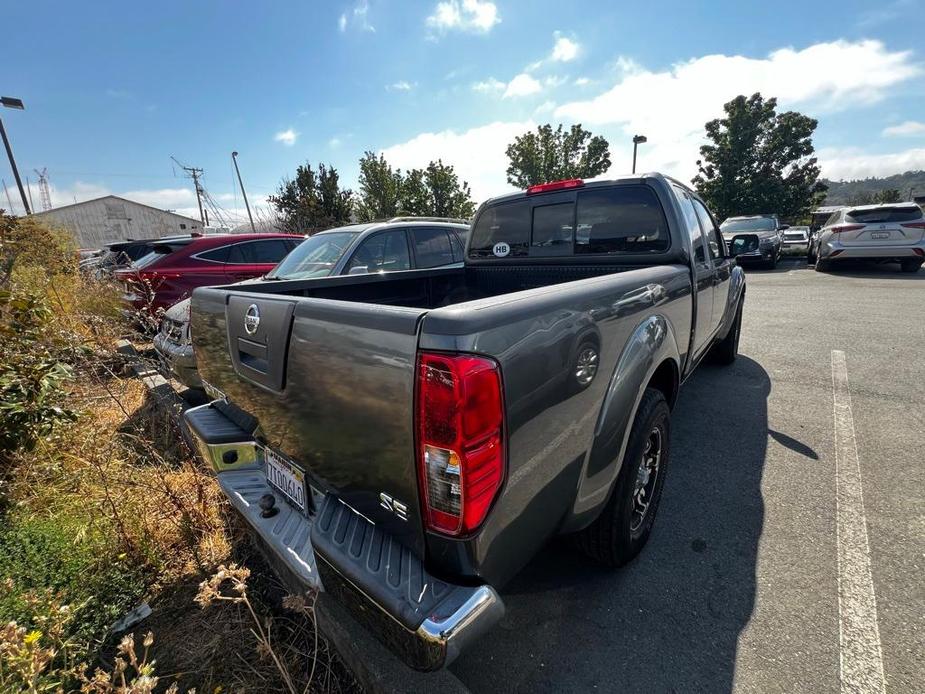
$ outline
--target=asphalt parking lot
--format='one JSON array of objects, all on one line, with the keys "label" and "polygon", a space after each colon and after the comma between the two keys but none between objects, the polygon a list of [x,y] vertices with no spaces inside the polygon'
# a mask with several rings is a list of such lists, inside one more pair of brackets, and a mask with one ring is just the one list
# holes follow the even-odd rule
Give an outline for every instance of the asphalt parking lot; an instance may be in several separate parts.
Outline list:
[{"label": "asphalt parking lot", "polygon": [[920,692],[925,678],[925,582],[922,578],[925,548],[925,391],[925,269],[914,275],[900,273],[897,266],[853,266],[828,274],[816,273],[801,259],[785,259],[775,271],[750,270],[739,360],[731,367],[704,366],[687,382],[674,413],[672,458],[656,529],[646,549],[632,565],[615,572],[595,566],[562,541],[554,542],[502,591],[508,611],[500,625],[452,666],[453,673],[474,692],[520,691],[719,692],[877,692]]}]

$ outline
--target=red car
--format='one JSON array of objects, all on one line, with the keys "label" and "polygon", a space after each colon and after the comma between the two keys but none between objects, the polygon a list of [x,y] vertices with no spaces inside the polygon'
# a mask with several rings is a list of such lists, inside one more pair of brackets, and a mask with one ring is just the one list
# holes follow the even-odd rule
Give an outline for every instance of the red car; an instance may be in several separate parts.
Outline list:
[{"label": "red car", "polygon": [[190,295],[193,289],[203,286],[226,284],[264,275],[268,272],[305,238],[301,235],[265,234],[228,234],[164,239],[162,243],[155,243],[149,253],[135,261],[131,266],[114,274],[125,290],[124,300],[134,310],[150,310],[165,309]]}]

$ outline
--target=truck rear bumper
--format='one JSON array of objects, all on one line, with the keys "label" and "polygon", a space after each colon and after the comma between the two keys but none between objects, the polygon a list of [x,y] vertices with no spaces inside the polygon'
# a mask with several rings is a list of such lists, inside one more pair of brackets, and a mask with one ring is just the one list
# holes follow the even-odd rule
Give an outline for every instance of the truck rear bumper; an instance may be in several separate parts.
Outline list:
[{"label": "truck rear bumper", "polygon": [[450,664],[465,647],[494,625],[504,613],[503,603],[494,589],[487,585],[463,586],[451,584],[431,576],[411,550],[330,494],[314,516],[305,516],[278,497],[279,514],[264,519],[258,502],[264,494],[275,494],[266,481],[262,466],[262,449],[254,439],[210,404],[188,410],[184,416],[201,454],[217,471],[220,488],[260,540],[272,563],[307,588],[321,588],[340,603],[408,666],[429,672]]}]

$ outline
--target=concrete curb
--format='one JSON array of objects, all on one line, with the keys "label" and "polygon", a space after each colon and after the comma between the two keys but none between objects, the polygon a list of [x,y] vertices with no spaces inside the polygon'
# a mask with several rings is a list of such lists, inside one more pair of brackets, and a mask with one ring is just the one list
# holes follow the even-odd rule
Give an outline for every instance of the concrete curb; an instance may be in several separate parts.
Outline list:
[{"label": "concrete curb", "polygon": [[[402,663],[339,605],[322,592],[315,603],[315,613],[318,627],[356,679],[366,691],[378,694],[419,694],[423,692],[442,694],[464,694],[469,691],[453,674],[446,670],[430,673],[423,673],[413,670]],[[125,356],[133,375],[141,380],[158,405],[173,418],[186,442],[195,451],[195,445],[181,415],[188,405],[176,391],[169,380],[163,377],[157,370],[144,362],[132,343],[127,340],[117,340],[116,351]],[[289,585],[288,576],[281,576],[285,584]]]}]

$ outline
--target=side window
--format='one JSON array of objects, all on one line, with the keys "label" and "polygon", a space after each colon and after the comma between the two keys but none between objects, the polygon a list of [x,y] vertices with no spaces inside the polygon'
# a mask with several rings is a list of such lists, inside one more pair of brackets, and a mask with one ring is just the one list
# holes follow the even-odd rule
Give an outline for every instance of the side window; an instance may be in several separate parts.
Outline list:
[{"label": "side window", "polygon": [[532,231],[530,246],[530,256],[556,256],[571,255],[573,248],[574,224],[574,206],[572,202],[539,206],[533,209]]},{"label": "side window", "polygon": [[622,185],[613,187],[579,192],[577,200],[577,222],[575,240],[575,254],[663,253],[669,248],[670,238],[667,223],[659,201],[651,188],[641,185]]},{"label": "side window", "polygon": [[348,274],[357,274],[403,270],[408,270],[411,266],[405,233],[402,229],[377,234],[364,241],[355,252],[348,267]]},{"label": "side window", "polygon": [[685,190],[675,187],[675,191],[681,210],[683,219],[683,223],[689,235],[694,255],[695,262],[699,264],[706,264],[703,233],[691,198]]},{"label": "side window", "polygon": [[229,247],[227,259],[226,263],[233,264],[247,264],[255,262],[253,256],[252,244],[248,243],[239,243]]},{"label": "side window", "polygon": [[255,264],[276,264],[291,251],[291,247],[284,239],[268,239],[253,242],[247,245],[251,246]]},{"label": "side window", "polygon": [[449,234],[454,255],[454,262],[460,262],[464,260],[464,254],[467,232],[465,231],[459,231],[451,230]]},{"label": "side window", "polygon": [[455,263],[453,251],[450,244],[450,239],[446,231],[440,228],[424,228],[416,227],[411,230],[414,247],[417,268],[430,268]]},{"label": "side window", "polygon": [[229,246],[225,246],[214,249],[198,254],[198,257],[202,259],[214,262],[223,263],[227,262],[229,250]]},{"label": "side window", "polygon": [[721,260],[725,255],[725,248],[722,236],[717,228],[713,219],[706,207],[700,200],[694,198],[693,203],[702,227],[707,239],[707,249],[712,260]]}]

